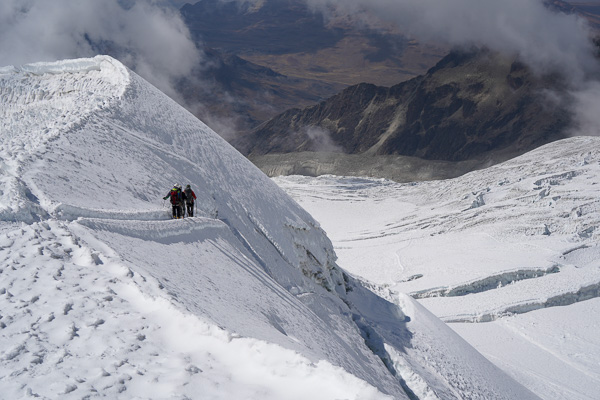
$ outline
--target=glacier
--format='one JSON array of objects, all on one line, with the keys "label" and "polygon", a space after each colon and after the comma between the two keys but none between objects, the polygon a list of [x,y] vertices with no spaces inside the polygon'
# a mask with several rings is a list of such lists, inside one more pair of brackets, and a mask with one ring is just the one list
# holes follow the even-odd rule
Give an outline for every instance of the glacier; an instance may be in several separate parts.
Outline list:
[{"label": "glacier", "polygon": [[418,182],[404,184],[383,180],[327,176],[318,178],[282,177],[274,179],[318,220],[331,238],[341,267],[373,285],[384,297],[392,299],[399,293],[408,293],[509,374],[543,399],[595,400],[600,392],[600,341],[598,337],[600,302],[600,249],[598,242],[600,219],[600,138],[596,136],[578,136],[551,143],[510,161],[446,181]]},{"label": "glacier", "polygon": [[[317,221],[283,190],[199,120],[115,59],[100,55],[92,58],[0,68],[0,392],[7,398],[220,399],[463,399],[533,399],[538,397],[493,364],[424,307],[405,294],[386,299],[337,265],[333,245]],[[196,217],[173,221],[162,198],[176,182],[191,185],[198,197]]]}]

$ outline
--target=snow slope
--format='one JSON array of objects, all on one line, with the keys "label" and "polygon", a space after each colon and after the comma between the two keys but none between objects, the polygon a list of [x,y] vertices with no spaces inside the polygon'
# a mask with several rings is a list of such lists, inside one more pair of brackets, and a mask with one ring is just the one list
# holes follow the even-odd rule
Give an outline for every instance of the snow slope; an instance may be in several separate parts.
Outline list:
[{"label": "snow slope", "polygon": [[[0,222],[0,392],[12,399],[25,397],[74,398],[346,399],[423,398],[523,399],[537,398],[477,352],[448,327],[407,296],[384,300],[338,268],[332,244],[314,219],[274,183],[202,123],[114,59],[101,57],[0,69],[1,172]],[[175,182],[192,184],[198,197],[197,217],[180,220],[169,220],[169,206],[162,199]]]},{"label": "snow slope", "polygon": [[600,392],[600,340],[597,333],[600,326],[600,248],[598,244],[600,221],[600,137],[577,137],[550,144],[513,160],[451,180],[402,184],[381,180],[333,177],[282,177],[274,179],[320,222],[332,240],[342,268],[373,283],[375,288],[391,300],[400,293],[407,293],[452,327],[491,360],[539,396],[546,399],[597,399]]}]

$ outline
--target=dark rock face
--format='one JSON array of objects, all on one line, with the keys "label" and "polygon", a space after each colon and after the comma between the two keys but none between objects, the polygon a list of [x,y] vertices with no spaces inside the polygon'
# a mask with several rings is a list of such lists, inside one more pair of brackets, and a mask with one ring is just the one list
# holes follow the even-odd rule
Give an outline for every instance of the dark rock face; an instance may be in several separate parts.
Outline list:
[{"label": "dark rock face", "polygon": [[180,80],[177,86],[178,92],[190,111],[225,137],[233,135],[236,131],[248,131],[264,121],[291,107],[306,106],[323,99],[341,90],[342,85],[333,85],[308,79],[292,78],[278,73],[269,68],[250,62],[232,54],[226,54],[210,48],[204,48],[205,65],[199,66],[193,75]]},{"label": "dark rock face", "polygon": [[564,132],[569,122],[569,115],[561,105],[551,102],[546,94],[548,90],[560,91],[560,82],[557,78],[536,76],[527,67],[515,60],[484,50],[452,52],[424,75],[389,88],[365,84],[352,86],[325,101],[308,108],[290,110],[261,125],[251,133],[233,144],[246,154],[253,156],[275,153],[288,153],[304,151],[320,151],[314,135],[307,134],[316,127],[342,152],[348,154],[393,155],[412,156],[430,160],[461,161],[475,159],[498,161],[507,159],[564,136]]}]

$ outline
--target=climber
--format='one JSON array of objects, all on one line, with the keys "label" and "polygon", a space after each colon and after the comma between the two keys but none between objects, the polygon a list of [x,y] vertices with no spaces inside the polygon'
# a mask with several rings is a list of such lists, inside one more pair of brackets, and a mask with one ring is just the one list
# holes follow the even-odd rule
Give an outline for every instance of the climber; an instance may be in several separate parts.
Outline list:
[{"label": "climber", "polygon": [[167,200],[165,199],[169,198],[172,206],[172,218],[177,219],[183,218],[183,207],[184,195],[181,189],[181,184],[175,184],[168,194],[162,199]]},{"label": "climber", "polygon": [[184,189],[185,200],[185,204],[187,208],[187,214],[189,217],[193,217],[194,211],[194,204],[197,197],[196,196],[194,192],[191,188],[190,184],[187,184],[185,190]]}]

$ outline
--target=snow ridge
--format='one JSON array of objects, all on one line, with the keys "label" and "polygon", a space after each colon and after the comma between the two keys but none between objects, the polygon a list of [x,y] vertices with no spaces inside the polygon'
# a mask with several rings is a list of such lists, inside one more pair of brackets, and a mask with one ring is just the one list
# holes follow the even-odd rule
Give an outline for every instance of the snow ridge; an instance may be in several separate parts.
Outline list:
[{"label": "snow ridge", "polygon": [[54,62],[35,63],[16,68],[5,69],[0,75],[0,102],[3,106],[0,110],[0,128],[3,133],[0,143],[7,156],[22,154],[21,148],[27,152],[34,151],[60,133],[70,129],[94,111],[113,105],[123,94],[129,82],[129,74],[124,66],[108,56],[97,56],[93,58]]},{"label": "snow ridge", "polygon": [[[333,246],[317,222],[281,189],[203,123],[118,62],[103,56],[89,60],[7,69],[0,78],[6,94],[1,104],[0,115],[7,116],[2,154],[0,214],[3,266],[0,274],[0,318],[2,337],[0,361],[0,385],[12,394],[47,397],[82,398],[99,394],[115,398],[195,398],[206,395],[210,398],[405,399],[424,383],[441,398],[530,399],[535,397],[467,345],[435,317],[419,310],[408,317],[403,308],[418,310],[418,305],[379,297],[337,266]],[[195,218],[170,220],[170,205],[162,200],[174,183],[192,184],[198,198]],[[408,328],[408,322],[416,318],[424,325],[431,324],[440,342],[422,339],[422,333]],[[99,370],[91,360],[101,360]]]},{"label": "snow ridge", "polygon": [[[345,303],[301,272],[303,268],[319,273],[331,288],[344,287],[330,242],[313,219],[255,167],[197,119],[112,58],[98,58],[2,69],[2,156],[0,211],[0,230],[6,234],[0,278],[0,317],[3,352],[0,356],[0,386],[15,399],[25,395],[46,397],[81,398],[100,392],[113,398],[147,398],[196,397],[200,392],[212,398],[373,398],[404,397],[402,390],[356,332],[352,320],[338,311]],[[197,191],[197,217],[180,221],[169,220],[169,206],[161,199],[175,182],[191,182]],[[175,326],[196,336],[180,343],[181,333]],[[236,339],[213,343],[222,335]],[[98,370],[90,360],[103,359]],[[33,295],[26,287],[38,288]],[[170,331],[159,328],[174,325]],[[263,382],[256,382],[258,372]]]},{"label": "snow ridge", "polygon": [[22,173],[21,166],[30,159],[34,153],[43,152],[45,144],[79,125],[92,113],[101,109],[112,107],[119,101],[129,83],[129,74],[124,66],[112,58],[105,56],[97,56],[90,59],[84,59],[30,64],[20,67],[5,67],[0,72],[0,157],[0,170],[2,177],[0,184],[0,217],[5,220],[32,222],[45,213],[38,206],[26,206],[32,201],[36,204],[37,200],[20,178]]}]

